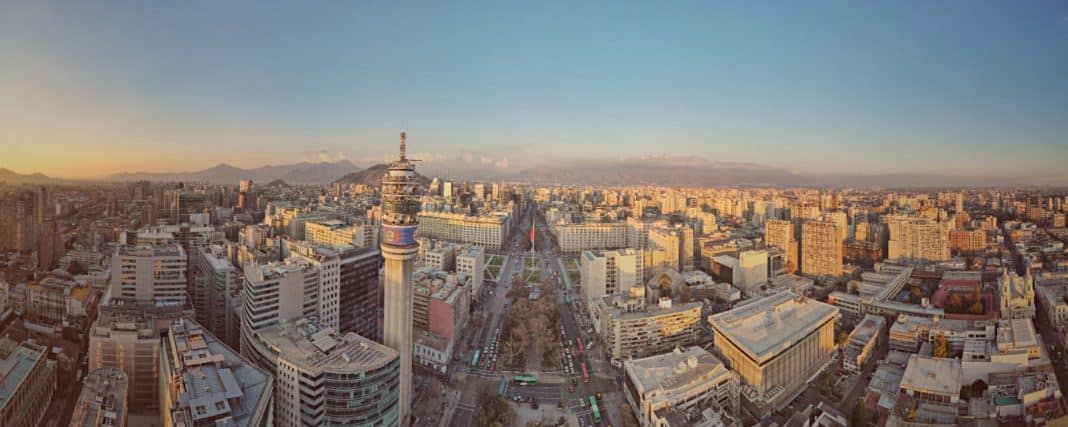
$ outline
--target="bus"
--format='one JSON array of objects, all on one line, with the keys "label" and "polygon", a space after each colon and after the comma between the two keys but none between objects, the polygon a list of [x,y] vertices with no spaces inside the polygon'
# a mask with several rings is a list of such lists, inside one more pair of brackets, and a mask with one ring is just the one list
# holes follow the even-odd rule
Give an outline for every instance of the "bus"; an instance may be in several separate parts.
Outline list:
[{"label": "bus", "polygon": [[581,362],[580,366],[584,383],[589,383],[590,380],[588,371],[587,366],[585,362]]},{"label": "bus", "polygon": [[529,385],[535,385],[539,382],[534,376],[526,375],[516,375],[514,378],[514,382],[518,385],[522,386]]},{"label": "bus", "polygon": [[578,356],[582,356],[584,352],[584,346],[581,338],[580,336],[576,338],[577,357]]},{"label": "bus", "polygon": [[481,349],[476,349],[471,362],[472,367],[478,367],[478,363],[481,351]]},{"label": "bus", "polygon": [[591,408],[591,412],[593,416],[595,422],[599,423],[601,420],[601,415],[597,403],[596,397],[590,394],[589,399]]}]

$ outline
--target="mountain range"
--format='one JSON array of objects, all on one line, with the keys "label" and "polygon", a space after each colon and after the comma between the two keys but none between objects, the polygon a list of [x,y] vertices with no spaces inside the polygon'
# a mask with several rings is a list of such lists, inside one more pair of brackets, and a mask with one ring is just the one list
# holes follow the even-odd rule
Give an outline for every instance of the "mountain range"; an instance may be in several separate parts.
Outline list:
[{"label": "mountain range", "polygon": [[20,174],[5,168],[0,168],[0,182],[11,184],[53,184],[61,182],[63,180],[49,177],[40,173],[26,174]]},{"label": "mountain range", "polygon": [[[332,183],[351,184],[361,184],[371,186],[376,186],[380,185],[383,177],[388,171],[388,165],[382,164],[377,164],[363,170],[347,174],[336,180]],[[417,181],[424,186],[429,185],[430,179],[416,172]]]},{"label": "mountain range", "polygon": [[103,179],[111,181],[190,181],[207,182],[215,184],[235,184],[244,179],[250,179],[256,182],[264,182],[280,180],[288,184],[321,184],[328,183],[346,174],[359,171],[359,167],[346,159],[334,162],[303,162],[285,165],[269,165],[251,169],[244,169],[223,163],[207,169],[190,172],[168,173],[135,172],[131,173],[120,173],[109,175]]}]

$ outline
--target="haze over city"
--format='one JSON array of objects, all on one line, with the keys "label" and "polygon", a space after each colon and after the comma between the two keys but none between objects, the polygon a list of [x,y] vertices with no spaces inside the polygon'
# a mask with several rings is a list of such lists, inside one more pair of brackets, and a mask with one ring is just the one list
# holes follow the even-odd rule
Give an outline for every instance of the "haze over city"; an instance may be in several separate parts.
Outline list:
[{"label": "haze over city", "polygon": [[0,427],[602,427],[1051,427],[1068,425],[1068,2],[883,1],[737,2],[341,2],[49,2],[13,0],[0,7]]},{"label": "haze over city", "polygon": [[54,177],[99,179],[118,172],[191,172],[224,163],[246,168],[310,161],[350,160],[362,167],[386,161],[395,130],[408,129],[421,142],[415,156],[436,172],[518,171],[580,160],[632,159],[650,156],[689,157],[778,168],[801,174],[919,174],[998,178],[1002,182],[1035,179],[1044,184],[1064,184],[1063,162],[1068,152],[1068,7],[1065,3],[885,2],[815,2],[803,5],[686,2],[664,5],[636,2],[543,2],[527,5],[486,2],[329,5],[312,9],[288,4],[204,4],[56,4],[16,1],[0,6],[0,45],[7,65],[0,72],[1,166],[23,174],[38,172]]}]

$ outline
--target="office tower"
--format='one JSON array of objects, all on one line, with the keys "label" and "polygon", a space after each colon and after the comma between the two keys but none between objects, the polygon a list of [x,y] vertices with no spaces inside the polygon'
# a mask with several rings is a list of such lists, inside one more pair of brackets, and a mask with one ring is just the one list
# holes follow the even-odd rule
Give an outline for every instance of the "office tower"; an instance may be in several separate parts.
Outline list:
[{"label": "office tower", "polygon": [[484,271],[485,248],[478,245],[469,246],[461,248],[456,255],[456,273],[459,275],[465,275],[470,278],[471,295],[479,295],[485,278]]},{"label": "office tower", "polygon": [[[273,378],[268,372],[258,367],[219,340],[196,323],[187,319],[178,319],[170,323],[162,338],[159,384],[160,392],[160,419],[163,426],[189,427],[202,426],[257,427],[268,425],[271,420],[274,393]],[[288,392],[297,393],[298,387],[292,387]]]},{"label": "office tower", "polygon": [[838,276],[842,274],[843,245],[842,232],[836,224],[832,222],[808,220],[801,224],[801,273],[810,276]]},{"label": "office tower", "polygon": [[146,303],[187,304],[186,253],[180,245],[134,245],[120,244],[117,248],[112,260],[110,294],[112,298],[129,298]]},{"label": "office tower", "polygon": [[770,219],[765,224],[765,242],[767,247],[774,247],[782,250],[785,255],[784,260],[786,273],[793,273],[799,267],[799,246],[794,233],[795,229],[794,223],[790,220]]},{"label": "office tower", "polygon": [[136,300],[113,298],[106,303],[101,304],[98,317],[89,332],[88,369],[93,370],[106,367],[121,368],[128,378],[129,412],[158,414],[159,400],[160,336],[173,320],[193,317],[193,311],[184,307],[175,305],[161,305],[151,302],[140,302]]},{"label": "office tower", "polygon": [[833,211],[825,214],[824,219],[826,221],[833,222],[837,227],[842,236],[843,240],[853,236],[849,231],[848,214],[843,211]]},{"label": "office tower", "polygon": [[885,218],[889,235],[887,246],[887,259],[907,259],[931,262],[949,260],[951,255],[949,233],[953,226],[953,222],[949,221],[941,222],[924,218],[917,218],[902,216],[889,216]]},{"label": "office tower", "polygon": [[203,325],[214,335],[220,338],[230,346],[235,348],[239,347],[239,339],[231,332],[239,329],[240,318],[236,317],[232,308],[240,304],[240,279],[236,267],[228,260],[225,247],[218,245],[210,245],[196,248],[196,257],[194,261],[194,293],[190,296],[195,309],[197,322]]},{"label": "office tower", "polygon": [[583,297],[588,304],[604,296],[628,293],[631,288],[643,286],[643,256],[641,250],[629,249],[585,251],[580,255],[580,269]]},{"label": "office tower", "polygon": [[838,308],[785,291],[737,308],[710,316],[709,321],[712,327],[715,345],[732,370],[740,374],[743,385],[743,394],[756,410],[757,417],[783,404],[820,369],[828,363],[835,352],[834,322],[838,315]]},{"label": "office tower", "polygon": [[8,338],[0,338],[0,425],[7,427],[35,427],[42,423],[56,388],[56,369],[55,362],[47,359],[49,348],[29,342],[18,343]]},{"label": "office tower", "polygon": [[316,315],[320,326],[333,328],[343,333],[354,332],[366,338],[378,339],[378,317],[382,312],[381,293],[379,288],[378,273],[380,262],[378,249],[358,248],[349,245],[335,246],[324,246],[303,242],[290,241],[286,243],[289,249],[290,259],[308,263],[318,271],[319,277],[315,292],[317,303]]},{"label": "office tower", "polygon": [[[382,180],[382,239],[381,250],[385,260],[383,343],[399,353],[400,366],[399,403],[399,419],[402,426],[408,425],[412,395],[412,279],[418,247],[414,237],[418,224],[417,217],[420,205],[414,165],[406,156],[406,135],[403,131],[400,135],[399,159],[390,164],[389,172]],[[451,193],[451,182],[445,182],[446,187]]]},{"label": "office tower", "polygon": [[108,367],[92,370],[85,376],[83,388],[75,405],[70,427],[121,427],[127,425],[127,404],[129,383],[125,374],[121,369]]},{"label": "office tower", "polygon": [[328,426],[401,426],[401,375],[400,356],[397,351],[353,333],[341,334],[307,320],[275,324],[256,331],[252,341],[256,347],[254,352],[264,358],[261,367],[274,375],[275,382],[273,422],[278,427]]},{"label": "office tower", "polygon": [[[244,267],[245,279],[243,290],[244,309],[241,324],[240,349],[243,354],[255,360],[264,366],[266,362],[257,359],[257,355],[251,352],[253,348],[251,341],[255,331],[285,321],[290,321],[316,315],[318,306],[319,271],[308,262],[296,259],[290,259],[283,262],[273,262],[265,265],[249,264]],[[309,302],[305,302],[305,294],[309,295]]]},{"label": "office tower", "polygon": [[737,275],[738,281],[734,285],[743,289],[752,289],[767,284],[768,278],[768,255],[767,251],[759,250],[747,250],[739,252],[738,259],[739,267]]},{"label": "office tower", "polygon": [[648,356],[667,352],[677,347],[683,347],[696,344],[701,328],[701,302],[678,303],[673,301],[668,297],[661,297],[656,305],[646,304],[645,287],[636,287],[623,294],[609,295],[594,299],[590,305],[591,314],[604,351],[612,359],[623,360]]},{"label": "office tower", "polygon": [[694,251],[693,236],[693,231],[689,226],[681,225],[679,226],[660,226],[652,228],[648,234],[647,246],[644,251],[645,263],[644,271],[651,273],[658,268],[671,268],[680,272],[693,270],[693,255]]},{"label": "office tower", "polygon": [[959,215],[964,213],[964,192],[960,192],[956,194],[955,205],[955,213]]},{"label": "office tower", "polygon": [[190,221],[189,214],[200,213],[205,211],[208,205],[206,196],[201,193],[196,193],[180,191],[174,194],[174,198],[172,214],[171,218],[174,224],[188,223]]}]

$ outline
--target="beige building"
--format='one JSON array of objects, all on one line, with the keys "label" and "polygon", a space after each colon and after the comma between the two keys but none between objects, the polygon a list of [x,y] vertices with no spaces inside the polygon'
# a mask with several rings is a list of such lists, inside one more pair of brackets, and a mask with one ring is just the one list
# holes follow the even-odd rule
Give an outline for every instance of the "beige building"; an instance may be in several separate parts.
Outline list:
[{"label": "beige building", "polygon": [[456,273],[461,276],[466,275],[470,278],[471,291],[471,295],[476,296],[480,294],[485,277],[485,248],[477,245],[472,245],[460,249],[456,256]]},{"label": "beige building", "polygon": [[728,369],[717,357],[700,347],[694,346],[685,348],[677,348],[672,352],[624,362],[625,382],[625,396],[643,427],[680,427],[690,425],[688,421],[679,415],[698,410],[710,410],[722,413],[738,409],[739,379],[736,373]]},{"label": "beige building", "polygon": [[172,320],[193,316],[193,311],[177,305],[160,305],[148,303],[140,303],[135,300],[112,299],[109,303],[100,307],[100,313],[89,334],[88,361],[88,370],[110,367],[122,369],[128,378],[130,412],[139,413],[159,407],[159,393],[158,378],[160,366],[160,333],[167,328]]},{"label": "beige building", "polygon": [[842,275],[843,243],[843,231],[835,223],[824,221],[804,221],[801,226],[801,232],[802,236],[800,245],[801,261],[801,273],[808,276],[838,276]]},{"label": "beige building", "polygon": [[627,245],[628,226],[623,222],[609,222],[604,223],[560,224],[555,224],[551,227],[561,251],[571,253],[575,253],[587,250],[622,248]]},{"label": "beige building", "polygon": [[694,266],[694,243],[693,230],[687,226],[677,226],[673,227],[663,226],[651,228],[648,234],[647,246],[644,251],[645,263],[645,271],[652,271],[658,268],[671,268],[681,272],[693,270]]},{"label": "beige building", "polygon": [[55,362],[47,359],[48,348],[29,342],[17,343],[5,337],[0,339],[0,425],[7,427],[35,427],[42,423],[56,388],[56,371]]},{"label": "beige building", "polygon": [[755,410],[761,413],[784,405],[816,374],[830,361],[835,349],[834,323],[838,316],[838,308],[787,291],[711,316],[709,320],[713,330],[715,346],[731,368],[740,374],[743,382],[742,394]]},{"label": "beige building", "polygon": [[687,346],[695,343],[700,330],[701,314],[701,303],[687,303],[675,304],[668,298],[661,298],[657,305],[647,305],[645,301],[645,292],[643,287],[633,287],[628,295],[609,295],[594,301],[590,309],[595,331],[603,344],[608,357],[620,360],[647,356],[668,351],[678,346]]},{"label": "beige building", "polygon": [[457,213],[437,212],[419,212],[417,219],[419,226],[416,233],[417,237],[422,237],[445,240],[461,243],[469,243],[483,246],[491,250],[501,250],[509,231],[509,214],[504,212],[495,212],[488,215],[472,216]]},{"label": "beige building", "polygon": [[378,248],[377,227],[370,225],[350,225],[338,220],[324,220],[322,221],[305,223],[305,239],[313,243],[329,246],[340,246],[349,245],[362,248]]},{"label": "beige building", "polygon": [[903,259],[921,260],[931,262],[949,260],[951,255],[949,233],[953,228],[953,221],[940,222],[932,219],[894,215],[885,218],[889,235],[889,240],[887,244],[887,258],[892,260]]},{"label": "beige building", "polygon": [[765,243],[767,247],[772,247],[780,249],[784,254],[784,270],[789,273],[797,270],[799,264],[798,243],[794,234],[794,226],[793,222],[789,220],[770,219],[765,222]]}]

